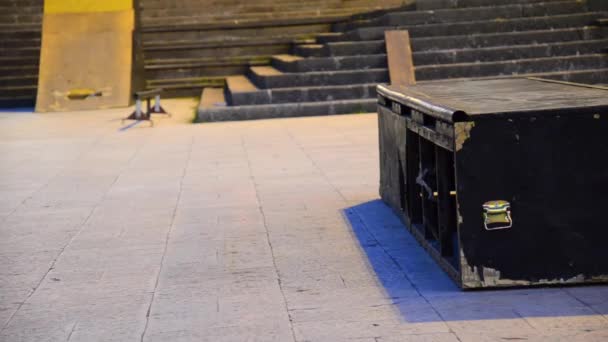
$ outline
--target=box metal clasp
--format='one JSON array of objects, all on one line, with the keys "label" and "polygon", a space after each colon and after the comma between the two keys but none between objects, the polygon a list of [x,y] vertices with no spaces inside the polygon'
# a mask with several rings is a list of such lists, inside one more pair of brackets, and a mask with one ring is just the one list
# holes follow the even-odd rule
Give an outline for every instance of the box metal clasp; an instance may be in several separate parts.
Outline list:
[{"label": "box metal clasp", "polygon": [[508,201],[500,200],[490,201],[483,204],[484,228],[489,231],[495,230],[506,229],[511,228],[513,223],[511,215],[510,204]]}]

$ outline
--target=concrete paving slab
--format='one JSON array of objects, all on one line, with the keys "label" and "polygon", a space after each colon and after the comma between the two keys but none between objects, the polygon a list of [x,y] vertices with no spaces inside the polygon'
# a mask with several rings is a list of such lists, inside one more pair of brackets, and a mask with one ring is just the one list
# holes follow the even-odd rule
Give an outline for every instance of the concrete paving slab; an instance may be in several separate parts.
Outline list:
[{"label": "concrete paving slab", "polygon": [[189,100],[168,100],[162,104],[174,117],[155,117],[155,126],[119,122],[130,110],[46,114],[0,113],[0,264],[0,340],[5,341],[359,341],[403,341],[428,342],[525,340],[532,341],[605,341],[608,337],[608,286],[508,290],[462,293],[447,277],[378,198],[378,152],[375,114],[190,125],[196,102]]}]

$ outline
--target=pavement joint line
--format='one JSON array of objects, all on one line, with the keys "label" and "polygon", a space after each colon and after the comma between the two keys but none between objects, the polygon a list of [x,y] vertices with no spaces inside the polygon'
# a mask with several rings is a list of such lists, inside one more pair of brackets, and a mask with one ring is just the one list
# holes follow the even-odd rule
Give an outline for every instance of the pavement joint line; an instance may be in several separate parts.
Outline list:
[{"label": "pavement joint line", "polygon": [[48,180],[45,184],[41,186],[33,192],[22,201],[12,210],[0,220],[0,223],[3,223],[10,217],[23,205],[29,200],[36,195],[45,188],[49,186],[52,182],[54,180],[64,172],[74,163],[81,159],[85,154],[91,150],[100,142],[105,138],[105,134],[101,134],[98,138],[89,145],[88,148],[83,149],[74,159],[58,171],[51,177]]},{"label": "pavement joint line", "polygon": [[[365,229],[370,236],[372,236],[376,243],[381,249],[383,252],[393,263],[400,271],[407,280],[412,286],[416,292],[429,306],[432,310],[441,320],[448,330],[458,341],[463,342],[460,338],[447,322],[443,316],[440,312],[431,302],[419,289],[409,277],[405,271],[392,255],[391,255],[368,227],[367,223],[365,222],[356,209],[349,209],[350,212],[355,214],[359,221]],[[346,222],[349,219],[343,216]]]},{"label": "pavement joint line", "polygon": [[347,199],[343,194],[330,180],[322,169],[318,165],[315,161],[309,154],[301,145],[295,138],[291,132],[288,127],[284,127],[287,134],[294,143],[302,152],[318,171],[319,171],[323,178],[342,199],[345,203],[349,203]]},{"label": "pavement joint line", "polygon": [[[8,327],[13,319],[21,309],[37,291],[57,262],[64,252],[70,245],[81,233],[85,229],[88,222],[95,212],[99,205],[105,198],[110,190],[120,177],[125,166],[113,180],[97,203],[93,207],[87,216],[81,224],[79,229],[59,251],[59,252],[52,261],[49,267],[35,286],[26,297],[18,306],[9,317],[0,330],[0,333],[4,332]],[[25,199],[22,203],[17,206],[9,215],[5,216],[4,220],[8,219],[18,208],[40,191],[47,186],[67,168],[67,165],[55,175],[44,185]],[[89,147],[80,153],[71,164],[78,160],[88,151],[100,142],[106,135],[102,135],[89,145]],[[129,165],[144,144],[141,144],[132,155],[126,165]]]},{"label": "pavement joint line", "polygon": [[194,142],[194,135],[190,139],[188,154],[182,173],[179,184],[179,190],[172,215],[170,224],[165,239],[162,256],[160,261],[160,265],[156,277],[153,291],[152,292],[149,304],[146,312],[144,328],[141,334],[140,339],[141,342],[145,341],[145,336],[149,325],[151,313],[159,283],[170,240],[171,234],[175,226],[175,220],[184,187],[184,180],[191,160]]},{"label": "pavement joint line", "polygon": [[527,325],[534,330],[536,329],[529,321],[526,317],[521,314],[518,310],[514,309],[511,311],[518,317],[523,320],[526,324]]},{"label": "pavement joint line", "polygon": [[[41,285],[47,277],[49,273],[53,270],[57,261],[61,256],[65,250],[85,228],[89,220],[93,215],[97,208],[96,204],[89,213],[82,224],[81,224],[79,229],[72,237],[59,251],[59,252],[52,261],[49,267],[32,290],[29,293],[26,298],[22,301],[11,315],[7,320],[0,331],[0,333],[4,332],[8,327],[14,318],[20,310],[36,292]],[[118,177],[115,178],[118,179]]]},{"label": "pavement joint line", "polygon": [[66,339],[66,342],[69,342],[74,332],[75,331],[78,324],[78,322],[79,321],[75,322],[72,326],[68,335]]},{"label": "pavement joint line", "polygon": [[608,321],[608,316],[605,315],[601,312],[597,310],[592,306],[594,305],[589,304],[570,293],[567,288],[560,288],[560,290],[570,297],[572,298],[583,305],[583,306],[588,308],[603,319],[603,320]]},{"label": "pavement joint line", "polygon": [[267,224],[266,216],[259,195],[258,187],[255,181],[255,178],[252,171],[252,167],[248,149],[247,150],[246,144],[243,137],[241,135],[241,144],[246,156],[248,168],[249,177],[255,189],[256,200],[258,205],[258,209],[261,214],[266,236],[267,242],[269,246],[271,254],[274,269],[277,277],[277,281],[279,288],[283,301],[285,311],[289,324],[290,331],[294,342],[297,342],[297,340],[290,311],[288,306],[287,299],[284,292],[280,275],[276,262],[276,259]]}]

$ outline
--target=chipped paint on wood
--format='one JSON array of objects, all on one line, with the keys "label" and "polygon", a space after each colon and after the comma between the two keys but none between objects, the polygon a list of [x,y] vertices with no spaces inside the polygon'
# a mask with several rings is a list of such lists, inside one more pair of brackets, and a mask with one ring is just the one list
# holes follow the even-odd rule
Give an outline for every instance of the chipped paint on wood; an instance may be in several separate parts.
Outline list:
[{"label": "chipped paint on wood", "polygon": [[494,287],[532,286],[549,285],[568,285],[588,283],[598,283],[608,281],[608,276],[596,276],[586,277],[583,273],[569,278],[539,279],[534,281],[528,280],[504,278],[499,270],[484,266],[480,267],[470,266],[462,250],[460,252],[461,266],[461,284],[463,289],[487,288]]},{"label": "chipped paint on wood", "polygon": [[460,151],[466,141],[470,138],[470,134],[471,130],[475,127],[475,122],[458,122],[454,124],[455,134],[455,147],[456,151]]}]

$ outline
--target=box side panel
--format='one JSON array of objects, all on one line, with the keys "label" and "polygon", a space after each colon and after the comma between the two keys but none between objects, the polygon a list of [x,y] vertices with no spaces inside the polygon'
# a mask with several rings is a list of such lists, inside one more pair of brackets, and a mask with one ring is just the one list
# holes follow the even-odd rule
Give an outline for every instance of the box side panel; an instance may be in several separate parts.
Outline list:
[{"label": "box side panel", "polygon": [[404,178],[405,172],[405,145],[406,123],[405,118],[394,113],[383,107],[379,107],[378,119],[379,125],[380,165],[380,194],[383,200],[395,210],[403,211],[405,198],[404,189],[405,182]]},{"label": "box side panel", "polygon": [[[456,124],[456,165],[460,242],[462,247],[461,268],[464,287],[481,287],[596,282],[608,280],[608,218],[607,213],[608,204],[608,112],[566,117],[554,116],[498,119]],[[485,226],[496,228],[484,213],[484,205],[491,201],[506,201],[510,204],[509,217],[513,226],[503,229],[487,230]],[[499,224],[497,228],[504,228],[510,224]]]}]

